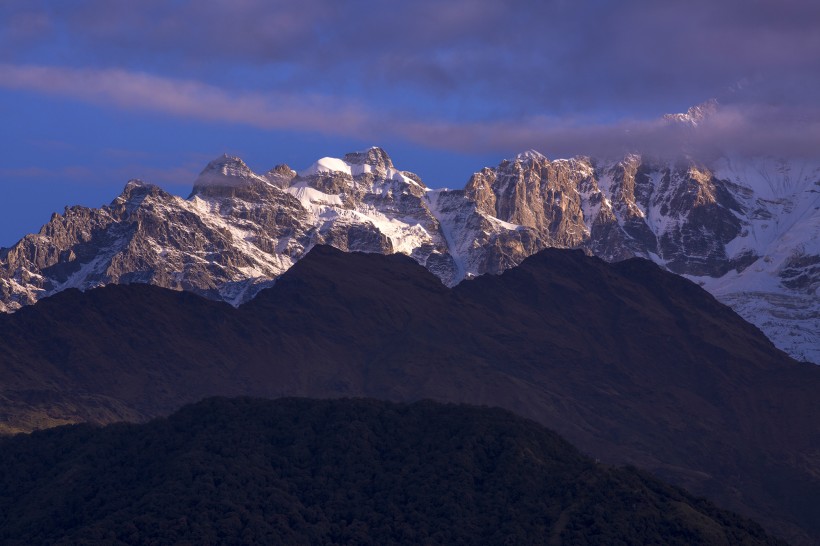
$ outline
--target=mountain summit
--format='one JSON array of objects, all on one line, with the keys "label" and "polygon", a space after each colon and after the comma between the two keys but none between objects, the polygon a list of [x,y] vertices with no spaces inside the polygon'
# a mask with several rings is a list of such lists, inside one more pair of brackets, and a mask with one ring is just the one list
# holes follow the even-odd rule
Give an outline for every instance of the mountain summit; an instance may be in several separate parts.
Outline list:
[{"label": "mountain summit", "polygon": [[663,116],[663,120],[670,123],[677,123],[696,127],[702,122],[715,114],[720,107],[719,102],[715,99],[710,99],[702,103],[691,107],[685,113],[667,114]]},{"label": "mountain summit", "polygon": [[[28,235],[11,248],[0,250],[0,309],[9,312],[70,287],[86,289],[113,283],[142,282],[195,293],[239,305],[270,284],[317,244],[328,244],[343,250],[405,254],[427,268],[449,286],[484,273],[499,273],[546,247],[579,248],[611,262],[639,256],[697,282],[759,327],[781,348],[800,360],[820,361],[820,165],[764,159],[739,161],[725,158],[709,166],[689,160],[663,162],[633,154],[609,163],[582,157],[552,160],[532,150],[475,173],[462,190],[430,189],[412,172],[398,170],[385,150],[375,147],[338,158],[325,157],[300,172],[282,164],[261,175],[253,172],[241,159],[226,155],[212,161],[201,173],[188,200],[173,196],[154,186],[129,184],[119,198],[100,210],[74,206],[54,215],[38,234]],[[681,115],[680,122],[697,123],[715,105],[705,104]]]}]

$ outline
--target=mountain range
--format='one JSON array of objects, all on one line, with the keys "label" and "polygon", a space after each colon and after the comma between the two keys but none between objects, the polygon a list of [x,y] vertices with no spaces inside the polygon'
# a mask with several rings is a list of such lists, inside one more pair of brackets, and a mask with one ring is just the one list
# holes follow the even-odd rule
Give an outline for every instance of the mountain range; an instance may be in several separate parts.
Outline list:
[{"label": "mountain range", "polygon": [[237,308],[192,294],[143,284],[114,284],[84,292],[71,288],[0,318],[0,421],[4,432],[27,431],[66,423],[140,421],[171,413],[182,405],[212,395],[343,397],[364,396],[397,401],[428,399],[502,407],[554,429],[586,453],[606,463],[632,464],[760,522],[766,529],[798,545],[820,542],[820,457],[820,410],[815,393],[820,392],[820,367],[790,359],[755,328],[694,283],[638,257],[611,264],[578,250],[545,249],[498,275],[484,275],[450,288],[408,256],[341,251],[319,244],[278,278],[277,282]]},{"label": "mountain range", "polygon": [[[261,175],[253,172],[240,158],[224,156],[212,161],[199,175],[187,200],[167,193],[159,187],[133,180],[111,204],[98,209],[72,206],[11,247],[0,249],[0,311],[12,311],[69,288],[87,289],[110,284],[146,283],[195,293],[239,306],[273,283],[316,244],[329,244],[341,250],[406,254],[435,274],[447,287],[486,273],[498,274],[546,247],[577,248],[611,262],[639,256],[696,282],[762,330],[779,347],[800,360],[820,363],[820,165],[769,158],[743,159],[720,158],[705,164],[690,158],[668,161],[633,154],[611,162],[584,157],[551,160],[532,150],[475,173],[462,190],[429,189],[415,173],[398,170],[383,149],[373,148],[340,158],[323,158],[299,173],[282,164]],[[697,123],[706,111],[694,108],[669,123]]]}]

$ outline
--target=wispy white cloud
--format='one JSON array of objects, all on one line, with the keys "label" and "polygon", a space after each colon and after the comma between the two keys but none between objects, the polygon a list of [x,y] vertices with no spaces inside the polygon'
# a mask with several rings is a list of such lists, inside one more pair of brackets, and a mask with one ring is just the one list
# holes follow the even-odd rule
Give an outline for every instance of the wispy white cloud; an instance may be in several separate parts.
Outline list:
[{"label": "wispy white cloud", "polygon": [[465,152],[508,151],[535,148],[551,155],[616,155],[632,151],[655,154],[706,153],[721,151],[791,155],[817,155],[820,142],[820,112],[801,107],[800,112],[779,106],[761,106],[755,102],[726,105],[694,128],[666,123],[660,118],[620,120],[609,123],[598,123],[583,119],[537,115],[479,121],[413,116],[389,110],[368,109],[355,100],[317,94],[238,92],[193,80],[177,79],[119,69],[77,69],[49,66],[0,64],[0,87],[26,90],[129,110],[147,111],[203,121],[237,124],[272,130],[290,130],[336,135],[379,142],[389,138],[398,138],[424,146]]},{"label": "wispy white cloud", "polygon": [[307,94],[286,95],[279,93],[231,92],[198,81],[166,78],[142,72],[134,72],[118,69],[77,69],[52,66],[0,64],[0,86],[13,89],[22,89],[56,96],[69,97],[96,104],[105,104],[121,108],[151,111],[200,120],[238,123],[268,129],[294,129],[335,134],[358,133],[367,117],[356,105],[330,97]]}]

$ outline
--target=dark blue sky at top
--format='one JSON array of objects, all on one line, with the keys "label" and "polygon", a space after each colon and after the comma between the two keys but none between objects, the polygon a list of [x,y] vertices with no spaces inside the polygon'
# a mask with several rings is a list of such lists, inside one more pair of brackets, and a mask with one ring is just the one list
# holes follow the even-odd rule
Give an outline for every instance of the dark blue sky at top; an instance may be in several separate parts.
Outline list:
[{"label": "dark blue sky at top", "polygon": [[5,0],[0,6],[0,246],[8,246],[67,205],[99,206],[115,198],[129,178],[142,178],[186,197],[197,174],[209,160],[225,152],[241,156],[257,172],[285,162],[298,171],[322,156],[336,156],[373,145],[385,147],[398,168],[415,171],[432,187],[461,187],[474,171],[532,147],[553,158],[578,154],[614,156],[630,151],[676,154],[682,143],[658,119],[714,97],[721,103],[718,113],[686,138],[691,149],[820,157],[820,3],[810,0],[693,0],[676,2],[657,0],[450,1],[220,0],[73,0]]}]

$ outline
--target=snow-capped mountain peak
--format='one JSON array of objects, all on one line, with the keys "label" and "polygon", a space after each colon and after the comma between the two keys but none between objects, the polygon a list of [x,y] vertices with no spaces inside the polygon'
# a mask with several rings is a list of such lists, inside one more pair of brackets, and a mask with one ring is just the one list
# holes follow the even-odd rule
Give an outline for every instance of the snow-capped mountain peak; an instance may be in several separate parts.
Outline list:
[{"label": "snow-capped mountain peak", "polygon": [[369,174],[378,179],[393,180],[424,187],[419,178],[413,174],[397,170],[388,154],[383,149],[376,147],[360,152],[354,152],[346,154],[343,159],[331,157],[325,157],[320,159],[307,168],[297,173],[300,178],[307,178],[325,175],[344,175],[354,178]]},{"label": "snow-capped mountain peak", "polygon": [[713,98],[702,103],[691,107],[685,113],[667,114],[663,116],[663,120],[672,123],[677,123],[696,127],[706,119],[715,114],[719,108],[719,102]]},{"label": "snow-capped mountain peak", "polygon": [[239,157],[224,154],[209,163],[195,181],[192,195],[200,193],[206,188],[217,187],[235,187],[268,182],[265,178],[253,172],[247,164]]},{"label": "snow-capped mountain peak", "polygon": [[387,153],[381,148],[374,146],[364,151],[347,153],[344,157],[344,161],[351,165],[369,165],[372,167],[384,169],[394,169],[393,162]]},{"label": "snow-capped mountain peak", "polygon": [[[346,250],[407,254],[451,286],[466,278],[503,271],[546,247],[581,248],[609,261],[641,256],[701,284],[798,358],[820,362],[820,168],[799,163],[726,161],[709,166],[690,161],[662,162],[632,154],[614,162],[597,162],[585,157],[551,160],[533,149],[475,173],[462,190],[428,189],[417,175],[397,169],[385,151],[375,147],[338,158],[324,157],[299,173],[282,164],[259,176],[237,157],[225,155],[209,163],[196,180],[190,198],[181,199],[140,181],[130,181],[110,206],[99,209],[73,207],[53,216],[38,234],[28,236],[0,255],[0,310],[10,311],[71,286],[88,288],[110,283],[143,282],[192,291],[237,305],[249,299],[319,243]],[[685,114],[695,119],[703,109]]]},{"label": "snow-capped mountain peak", "polygon": [[121,194],[117,199],[121,199],[125,201],[131,200],[132,196],[139,193],[144,193],[152,187],[155,186],[139,179],[131,179],[125,185]]},{"label": "snow-capped mountain peak", "polygon": [[353,171],[352,165],[339,158],[327,157],[323,157],[305,169],[298,171],[298,176],[303,178],[319,174],[332,173],[342,173],[352,177]]},{"label": "snow-capped mountain peak", "polygon": [[546,156],[535,150],[531,149],[520,153],[515,156],[515,161],[523,161],[521,162],[536,160],[540,161],[547,160]]},{"label": "snow-capped mountain peak", "polygon": [[227,177],[240,178],[247,178],[255,176],[253,172],[241,158],[226,153],[211,161],[203,170],[201,174],[210,174],[219,175]]}]

